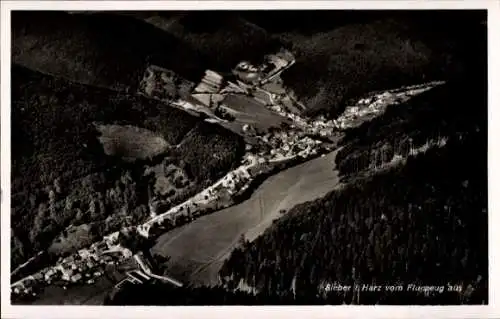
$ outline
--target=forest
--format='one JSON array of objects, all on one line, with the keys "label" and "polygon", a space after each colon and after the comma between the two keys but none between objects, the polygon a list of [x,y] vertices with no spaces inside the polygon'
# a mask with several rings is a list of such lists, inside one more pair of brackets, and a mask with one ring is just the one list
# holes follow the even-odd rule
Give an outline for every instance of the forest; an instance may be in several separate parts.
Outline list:
[{"label": "forest", "polygon": [[471,130],[475,130],[479,123],[485,123],[487,114],[485,108],[478,110],[471,110],[471,105],[486,105],[486,99],[487,93],[480,84],[471,84],[463,81],[457,82],[452,81],[422,94],[405,103],[396,105],[390,105],[385,113],[372,121],[363,123],[360,127],[348,130],[340,144],[343,146],[336,158],[336,164],[341,175],[350,176],[368,169],[382,167],[398,157],[405,158],[423,148],[437,144],[454,135],[463,139]]},{"label": "forest", "polygon": [[[396,154],[404,158],[413,150],[449,137],[454,136],[461,138],[481,128],[487,121],[487,66],[485,62],[487,58],[486,36],[485,27],[477,23],[473,15],[464,21],[464,26],[475,21],[465,39],[452,38],[447,40],[454,42],[454,59],[461,61],[456,74],[444,84],[421,94],[402,104],[389,106],[383,115],[371,121],[364,123],[358,128],[348,130],[340,144],[343,145],[336,158],[336,164],[341,175],[347,176],[355,174],[366,169],[379,167],[393,159]],[[455,22],[445,27],[450,28],[459,22]],[[457,26],[457,30],[461,30],[463,26]],[[475,12],[479,17],[481,12]],[[466,49],[473,47],[473,50]]]},{"label": "forest", "polygon": [[31,69],[46,73],[64,77],[75,82],[118,90],[132,92],[138,89],[139,82],[148,66],[154,64],[171,70],[188,80],[196,82],[201,79],[206,65],[210,65],[210,59],[183,41],[145,22],[122,15],[113,14],[109,12],[96,14],[69,14],[63,11],[15,11],[12,16],[12,61]]},{"label": "forest", "polygon": [[[449,80],[462,75],[470,49],[478,44],[484,45],[486,38],[485,27],[480,23],[487,19],[484,11],[461,13],[457,11],[441,12],[407,12],[389,13],[385,12],[354,14],[338,17],[339,11],[312,12],[304,16],[304,31],[299,27],[293,32],[282,31],[278,33],[285,46],[289,47],[296,57],[296,65],[282,75],[285,86],[293,90],[308,107],[310,114],[326,113],[330,117],[336,117],[341,113],[350,99],[357,98],[373,90],[390,89],[409,84],[415,84],[433,80]],[[280,13],[290,25],[303,14]]]},{"label": "forest", "polygon": [[[132,125],[149,129],[160,134],[171,146],[180,145],[168,154],[176,165],[183,166],[196,186],[188,191],[195,193],[238,163],[244,151],[244,143],[240,137],[217,126],[207,123],[180,110],[140,96],[117,93],[109,90],[71,83],[66,80],[42,74],[14,65],[12,71],[12,265],[17,266],[38,251],[49,248],[53,240],[59,235],[64,239],[71,229],[84,224],[90,226],[86,237],[79,237],[77,241],[84,245],[108,232],[117,230],[125,224],[133,224],[149,216],[148,205],[151,176],[144,174],[145,165],[163,161],[161,155],[149,160],[126,163],[119,158],[105,155],[93,123]],[[56,254],[69,252],[64,243],[57,243]]]},{"label": "forest", "polygon": [[322,293],[321,286],[327,283],[356,284],[414,283],[432,285],[460,284],[467,293],[446,293],[430,298],[412,293],[363,293],[359,296],[352,294],[324,293],[326,303],[393,304],[487,303],[488,266],[486,145],[484,130],[464,140],[453,139],[447,147],[433,150],[408,160],[406,166],[396,167],[367,179],[350,184],[340,191],[333,192],[322,199],[300,205],[290,210],[262,236],[240,248],[236,249],[220,271],[221,279],[230,290],[236,288],[242,281],[261,292],[283,294],[294,293],[299,299]]}]

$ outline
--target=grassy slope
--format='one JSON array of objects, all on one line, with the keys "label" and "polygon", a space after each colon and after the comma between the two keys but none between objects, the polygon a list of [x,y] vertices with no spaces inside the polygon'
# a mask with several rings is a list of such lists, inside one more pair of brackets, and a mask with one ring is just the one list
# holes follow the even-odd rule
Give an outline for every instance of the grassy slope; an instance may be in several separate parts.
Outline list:
[{"label": "grassy slope", "polygon": [[121,90],[135,90],[147,64],[151,62],[171,69],[187,79],[196,81],[200,78],[203,71],[205,59],[182,41],[146,23],[127,16],[104,14],[81,15],[76,13],[72,15],[62,12],[14,12],[12,16],[12,42],[13,62],[46,73],[62,76],[77,82]]}]

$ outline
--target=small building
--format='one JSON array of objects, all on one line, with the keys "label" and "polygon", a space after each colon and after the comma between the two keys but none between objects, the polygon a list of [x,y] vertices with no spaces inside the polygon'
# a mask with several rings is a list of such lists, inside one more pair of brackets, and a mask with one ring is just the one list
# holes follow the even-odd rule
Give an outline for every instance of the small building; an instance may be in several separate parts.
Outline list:
[{"label": "small building", "polygon": [[56,270],[51,269],[49,269],[45,274],[45,280],[49,280],[53,275],[54,277],[55,271]]},{"label": "small building", "polygon": [[43,274],[41,273],[37,273],[33,275],[34,280],[39,281],[37,280],[42,280],[43,278]]},{"label": "small building", "polygon": [[239,63],[236,68],[242,70],[248,70],[250,66],[250,63],[246,61],[243,61]]},{"label": "small building", "polygon": [[80,274],[76,274],[72,276],[71,279],[72,282],[76,282],[82,279],[82,275]]},{"label": "small building", "polygon": [[69,281],[72,276],[74,272],[73,270],[69,269],[64,269],[62,272],[62,279],[65,280]]},{"label": "small building", "polygon": [[78,251],[78,253],[82,259],[85,259],[89,257],[90,253],[87,249],[82,249]]},{"label": "small building", "polygon": [[91,260],[88,260],[86,264],[88,268],[92,268],[95,267],[95,263]]}]

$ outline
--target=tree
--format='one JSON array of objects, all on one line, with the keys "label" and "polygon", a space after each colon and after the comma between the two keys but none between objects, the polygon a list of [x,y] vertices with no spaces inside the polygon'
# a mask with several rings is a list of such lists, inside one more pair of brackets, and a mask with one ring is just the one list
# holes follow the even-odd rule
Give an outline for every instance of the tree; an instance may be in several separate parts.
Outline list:
[{"label": "tree", "polygon": [[99,216],[95,200],[93,196],[92,195],[90,201],[89,205],[89,209],[90,217],[92,221],[95,221],[99,219]]},{"label": "tree", "polygon": [[39,206],[38,211],[35,217],[33,224],[33,226],[30,231],[30,240],[33,244],[35,242],[37,237],[43,228],[45,226],[46,222],[47,209],[45,204],[43,203],[42,202]]},{"label": "tree", "polygon": [[60,194],[62,190],[61,189],[61,185],[59,177],[58,179],[57,177],[54,181],[54,188],[56,193],[59,194]]}]

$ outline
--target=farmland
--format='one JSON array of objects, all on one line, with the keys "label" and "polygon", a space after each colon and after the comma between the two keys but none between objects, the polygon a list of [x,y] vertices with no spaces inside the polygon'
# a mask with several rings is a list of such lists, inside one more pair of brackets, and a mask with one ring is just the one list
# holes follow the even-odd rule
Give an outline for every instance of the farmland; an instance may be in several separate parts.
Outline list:
[{"label": "farmland", "polygon": [[248,96],[242,95],[232,94],[226,96],[222,103],[232,110],[231,114],[236,117],[235,121],[250,124],[257,128],[257,129],[266,130],[272,127],[279,127],[282,122],[291,122],[286,118],[282,117],[266,108],[263,104]]},{"label": "farmland", "polygon": [[173,230],[159,237],[151,251],[171,257],[167,265],[169,274],[181,279],[188,279],[196,284],[212,284],[217,283],[217,273],[224,260],[238,243],[242,235],[248,240],[252,240],[265,231],[275,218],[279,217],[280,210],[291,209],[294,205],[320,197],[337,186],[338,181],[336,172],[331,168],[336,152],[332,152],[324,157],[321,157],[283,171],[267,179],[253,194],[251,198],[239,204],[202,217],[182,227]]}]

